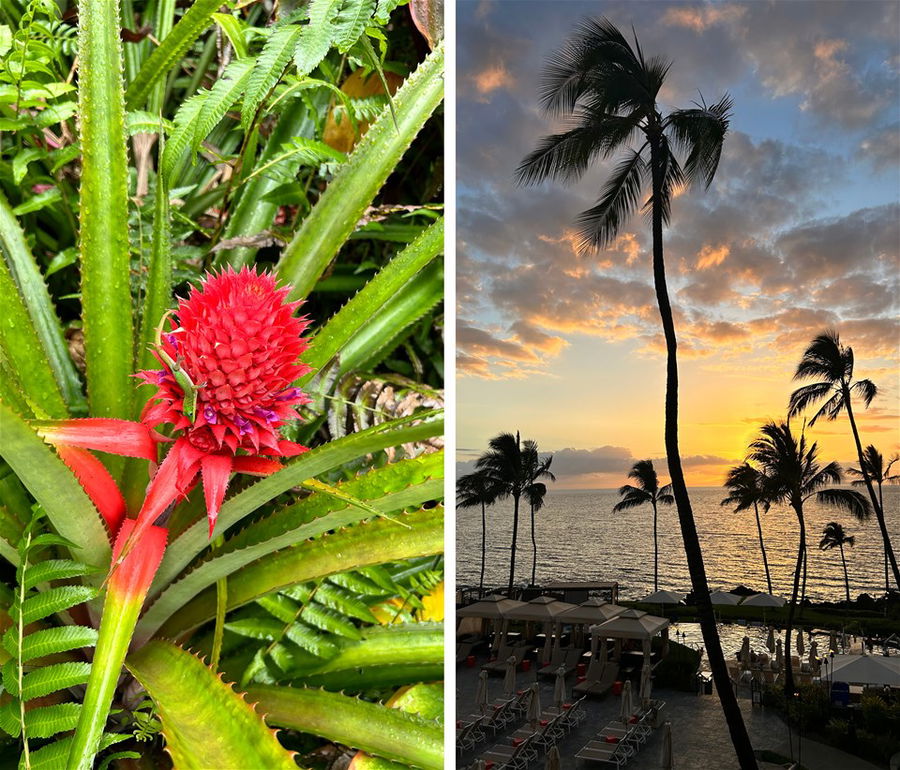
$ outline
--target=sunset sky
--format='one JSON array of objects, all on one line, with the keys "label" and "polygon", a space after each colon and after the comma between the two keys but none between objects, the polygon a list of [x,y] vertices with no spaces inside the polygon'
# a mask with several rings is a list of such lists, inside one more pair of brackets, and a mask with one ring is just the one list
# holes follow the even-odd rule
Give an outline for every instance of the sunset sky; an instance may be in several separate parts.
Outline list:
[{"label": "sunset sky", "polygon": [[[655,458],[666,478],[663,443],[664,349],[652,286],[649,228],[641,215],[629,221],[612,249],[585,259],[573,251],[573,223],[578,213],[594,204],[609,168],[598,163],[573,187],[552,183],[517,189],[513,170],[541,137],[561,128],[537,106],[540,75],[547,58],[586,15],[605,15],[625,31],[633,25],[646,54],[667,56],[674,62],[659,101],[664,109],[691,106],[700,91],[709,103],[729,91],[736,103],[717,178],[708,192],[684,192],[673,203],[672,225],[665,233],[666,261],[680,347],[682,452],[689,485],[720,485],[727,467],[743,459],[747,443],[765,419],[784,418],[794,367],[811,337],[832,326],[856,354],[856,377],[874,379],[881,393],[859,420],[864,443],[875,443],[887,456],[900,449],[900,388],[898,298],[900,287],[900,5],[895,2],[678,3],[462,2],[458,4],[458,189],[458,436],[460,470],[467,470],[493,434],[518,430],[553,454],[558,488],[618,487],[634,459]],[[823,459],[857,463],[845,416],[834,423],[816,423],[809,435],[820,441]]]}]

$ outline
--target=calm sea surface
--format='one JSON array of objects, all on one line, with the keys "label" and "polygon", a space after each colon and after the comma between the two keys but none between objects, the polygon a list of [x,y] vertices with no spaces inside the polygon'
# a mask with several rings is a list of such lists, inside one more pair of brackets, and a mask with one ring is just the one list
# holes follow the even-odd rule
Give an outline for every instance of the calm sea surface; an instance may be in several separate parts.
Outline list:
[{"label": "calm sea surface", "polygon": [[[652,509],[647,506],[616,514],[611,510],[619,498],[615,490],[555,491],[550,487],[543,509],[536,514],[536,535],[538,544],[537,583],[556,580],[619,581],[622,599],[639,599],[653,590]],[[857,541],[852,548],[845,547],[852,599],[862,592],[877,593],[885,591],[882,542],[876,520],[858,522],[848,514],[809,501],[805,507],[809,548],[807,597],[813,600],[841,600],[845,593],[839,549],[823,552],[817,548],[823,528],[829,521],[838,521]],[[765,592],[766,584],[753,511],[736,514],[719,504],[726,494],[722,488],[694,488],[690,494],[703,551],[710,587],[729,590],[740,583]],[[774,508],[761,516],[774,593],[789,598],[798,542],[798,523],[791,509]],[[659,515],[659,588],[681,592],[690,591],[690,583],[675,506],[662,506]],[[505,585],[508,578],[513,504],[509,501],[488,508],[486,585]],[[481,507],[457,511],[457,583],[477,586],[480,566]],[[532,552],[528,507],[521,507],[516,572],[516,584],[530,583]],[[900,487],[884,488],[885,513],[895,552],[900,550]]]}]

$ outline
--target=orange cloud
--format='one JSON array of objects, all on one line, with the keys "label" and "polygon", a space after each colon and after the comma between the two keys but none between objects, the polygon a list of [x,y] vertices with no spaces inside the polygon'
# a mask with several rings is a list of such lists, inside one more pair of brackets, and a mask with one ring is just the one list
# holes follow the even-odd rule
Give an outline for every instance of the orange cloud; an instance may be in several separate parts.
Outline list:
[{"label": "orange cloud", "polygon": [[701,270],[720,265],[728,256],[730,252],[728,245],[712,246],[707,246],[703,247],[698,257],[696,267]]},{"label": "orange cloud", "polygon": [[734,5],[704,5],[695,7],[678,6],[669,8],[662,18],[663,22],[672,26],[678,26],[688,28],[698,33],[703,32],[710,27],[719,24],[733,23],[741,19],[747,11],[746,7]]},{"label": "orange cloud", "polygon": [[508,88],[513,85],[514,80],[502,62],[491,66],[477,73],[472,76],[477,91],[483,96],[501,88]]}]

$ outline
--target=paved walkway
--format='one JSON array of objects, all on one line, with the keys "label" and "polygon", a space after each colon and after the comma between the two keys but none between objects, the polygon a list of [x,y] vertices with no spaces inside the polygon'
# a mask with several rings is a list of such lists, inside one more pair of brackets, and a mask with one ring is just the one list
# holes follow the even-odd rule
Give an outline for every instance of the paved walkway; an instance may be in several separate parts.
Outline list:
[{"label": "paved walkway", "polygon": [[[673,743],[678,770],[731,770],[738,766],[717,695],[699,696],[689,693],[658,689],[653,692],[653,698],[665,701],[664,718],[672,723]],[[751,704],[748,698],[741,698],[740,704],[753,746],[757,749],[768,749],[787,757],[791,756],[787,726],[774,711]],[[588,699],[587,719],[558,745],[564,770],[573,770],[579,766],[573,756],[599,730],[618,717],[619,699],[610,695],[601,699]],[[804,739],[799,755],[796,732],[793,736],[794,759],[800,758],[808,770],[883,770],[877,766],[832,748]],[[475,668],[457,667],[457,715],[473,713],[479,666],[484,661],[480,657]],[[628,765],[628,770],[659,770],[662,747],[662,730],[656,730],[639,753]],[[482,752],[521,725],[515,725],[460,758],[459,767],[466,767]],[[552,706],[554,680],[540,678],[542,707]],[[502,696],[503,677],[492,676],[489,681],[489,700]],[[517,685],[520,689],[531,685],[537,679],[534,672],[518,673]],[[542,759],[532,765],[531,770],[543,769]],[[575,679],[570,677],[567,681],[570,689]]]}]

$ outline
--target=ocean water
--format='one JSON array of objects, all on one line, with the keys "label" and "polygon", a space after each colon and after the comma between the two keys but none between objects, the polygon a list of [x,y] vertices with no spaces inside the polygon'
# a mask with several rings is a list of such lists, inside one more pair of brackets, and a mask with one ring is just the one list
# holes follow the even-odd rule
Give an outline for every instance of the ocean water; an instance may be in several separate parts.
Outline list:
[{"label": "ocean water", "polygon": [[[559,580],[588,581],[619,581],[620,598],[638,600],[653,590],[652,510],[649,505],[616,514],[611,510],[619,498],[615,490],[554,490],[551,485],[542,508],[536,515],[537,583]],[[844,599],[844,582],[839,549],[823,552],[817,548],[825,524],[837,520],[856,540],[854,547],[845,547],[852,599],[861,593],[883,593],[885,584],[881,535],[875,518],[860,523],[850,515],[809,500],[805,507],[808,541],[807,598],[816,601]],[[753,511],[737,513],[719,504],[726,494],[722,488],[693,488],[690,495],[711,588],[733,589],[738,583],[765,592],[766,582]],[[774,593],[789,598],[799,535],[796,517],[790,508],[773,508],[761,518]],[[661,506],[659,514],[659,588],[687,593],[691,587],[675,506]],[[508,579],[513,502],[507,501],[488,508],[486,585],[505,586]],[[480,567],[481,507],[457,511],[457,580],[460,585],[477,585]],[[532,555],[528,506],[521,506],[515,583],[522,585],[530,582]],[[900,551],[900,487],[884,487],[885,516],[895,552]]]}]

